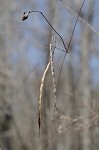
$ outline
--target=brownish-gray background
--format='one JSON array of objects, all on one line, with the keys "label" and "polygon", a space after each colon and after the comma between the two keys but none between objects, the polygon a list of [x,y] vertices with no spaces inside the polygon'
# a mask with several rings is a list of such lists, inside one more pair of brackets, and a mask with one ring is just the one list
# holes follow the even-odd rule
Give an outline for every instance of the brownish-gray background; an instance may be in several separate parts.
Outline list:
[{"label": "brownish-gray background", "polygon": [[[98,119],[99,105],[99,42],[99,0],[86,0],[82,11],[81,15],[90,25],[79,20],[75,32],[69,51],[63,66],[57,93],[57,104],[60,115],[72,117],[74,119],[79,117],[83,118],[81,124],[84,126],[76,131],[70,128],[66,130],[64,128],[61,134],[57,130],[53,135],[53,125],[52,121],[53,117],[53,104],[54,100],[52,79],[50,69],[48,72],[44,86],[43,93],[42,125],[40,138],[38,138],[38,102],[40,81],[44,70],[49,58],[49,47],[44,45],[50,43],[52,32],[52,30],[41,15],[37,13],[33,13],[26,21],[22,22],[21,17],[24,11],[29,10],[38,10],[43,12],[53,26],[62,36],[67,46],[77,17],[68,9],[78,13],[82,2],[82,0],[61,0],[63,1],[54,0],[0,0],[0,143],[2,146],[2,150],[99,150],[99,123]],[[65,53],[56,49],[54,56],[54,61],[56,81],[57,82],[59,71],[64,54]],[[59,37],[56,34],[57,47],[64,48]],[[97,32],[91,29],[90,26],[91,25],[95,28]],[[95,115],[94,121],[90,122],[90,121]],[[57,128],[58,124],[55,128]]]}]

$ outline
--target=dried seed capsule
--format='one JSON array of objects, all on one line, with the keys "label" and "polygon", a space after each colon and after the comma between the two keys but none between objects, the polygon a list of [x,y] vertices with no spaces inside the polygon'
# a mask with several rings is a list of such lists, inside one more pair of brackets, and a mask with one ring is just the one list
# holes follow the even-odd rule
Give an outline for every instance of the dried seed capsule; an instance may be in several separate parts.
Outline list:
[{"label": "dried seed capsule", "polygon": [[24,12],[22,17],[22,21],[26,20],[28,18],[29,14],[28,12]]}]

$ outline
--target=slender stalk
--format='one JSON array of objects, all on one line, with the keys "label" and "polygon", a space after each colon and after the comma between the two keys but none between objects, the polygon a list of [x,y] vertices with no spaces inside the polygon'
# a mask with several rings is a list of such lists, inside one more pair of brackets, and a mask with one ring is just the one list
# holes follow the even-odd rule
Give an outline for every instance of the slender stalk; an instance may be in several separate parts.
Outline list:
[{"label": "slender stalk", "polygon": [[[84,4],[85,0],[83,0],[83,1],[80,8],[79,13],[76,20],[73,30],[71,35],[67,49],[71,48],[70,47],[73,36],[77,23],[81,13],[82,8]],[[58,89],[60,77],[62,69],[65,59],[67,53],[65,51],[65,54],[60,68],[59,76],[58,76],[57,89]]]},{"label": "slender stalk", "polygon": [[38,11],[31,11],[28,13],[36,12],[40,13],[44,18],[50,26],[55,33],[61,38],[63,44],[66,51],[66,53],[68,53],[68,49],[67,49],[63,39],[61,35],[57,32],[48,20],[42,12]]},{"label": "slender stalk", "polygon": [[[40,13],[47,22],[52,29],[60,38],[62,42],[65,49],[65,53],[61,66],[58,79],[57,88],[55,84],[54,85],[54,89],[55,103],[54,110],[56,106],[56,95],[59,84],[60,77],[62,69],[65,59],[66,55],[68,52],[68,50],[70,47],[73,36],[78,20],[81,13],[82,8],[84,4],[85,0],[83,0],[83,1],[80,8],[79,13],[76,20],[71,36],[69,42],[68,47],[66,47],[65,43],[62,37],[54,28],[42,12],[38,11],[30,11],[24,12],[23,16],[22,17],[22,21],[26,20],[29,16],[29,14],[34,12],[39,13]],[[39,128],[39,136],[40,134],[41,120],[41,112],[42,98],[43,87],[46,74],[49,68],[51,61],[50,63],[50,59],[47,65],[41,80],[40,91],[40,95],[38,104],[39,114],[38,120]],[[51,54],[51,58],[54,53],[55,49],[55,48],[53,47],[54,50],[53,51]],[[50,49],[52,49],[52,45],[50,43]],[[53,74],[52,72],[53,80],[54,78]],[[55,83],[55,80],[52,81]],[[53,70],[53,65],[52,68]]]},{"label": "slender stalk", "polygon": [[37,12],[35,13],[40,13],[47,22],[52,29],[60,38],[66,51],[66,53],[68,53],[68,49],[67,49],[63,39],[61,35],[57,32],[48,20],[42,12],[38,11],[31,11],[27,12],[24,12],[22,19],[23,21],[27,19],[28,18],[30,13]]}]

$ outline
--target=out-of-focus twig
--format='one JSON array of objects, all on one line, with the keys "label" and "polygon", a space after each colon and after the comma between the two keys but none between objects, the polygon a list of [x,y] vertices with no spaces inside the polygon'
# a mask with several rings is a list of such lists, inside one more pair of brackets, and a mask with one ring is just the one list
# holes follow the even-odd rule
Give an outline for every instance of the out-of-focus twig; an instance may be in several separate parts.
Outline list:
[{"label": "out-of-focus twig", "polygon": [[[79,15],[79,20],[85,24],[89,29],[99,36],[99,32],[90,24],[80,16]],[[66,9],[70,11],[71,13],[77,17],[78,15],[66,2],[65,4],[62,0],[63,5],[65,8]]]}]

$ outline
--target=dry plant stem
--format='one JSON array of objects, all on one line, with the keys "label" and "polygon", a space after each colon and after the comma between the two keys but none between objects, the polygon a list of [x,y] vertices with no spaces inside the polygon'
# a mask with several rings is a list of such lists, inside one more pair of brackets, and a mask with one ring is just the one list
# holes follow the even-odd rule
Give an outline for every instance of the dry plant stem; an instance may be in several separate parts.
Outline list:
[{"label": "dry plant stem", "polygon": [[[44,83],[47,71],[49,70],[50,64],[51,62],[50,59],[46,67],[41,80],[40,88],[40,92],[38,104],[38,121],[39,129],[39,133],[38,138],[40,135],[41,121],[41,115],[42,105],[42,101],[43,91]],[[54,50],[52,53],[53,56],[54,52]]]},{"label": "dry plant stem", "polygon": [[39,131],[39,135],[40,137],[40,133],[41,121],[41,116],[42,102],[43,90],[45,78],[46,76],[46,74],[50,66],[50,61],[49,61],[43,74],[41,81],[40,88],[40,92],[38,104],[38,112],[39,110],[38,114],[39,112],[38,117]]},{"label": "dry plant stem", "polygon": [[54,53],[55,49],[55,47],[52,51],[51,49],[51,55],[50,53],[51,57],[51,58],[48,63],[46,67],[41,80],[40,89],[40,94],[38,104],[38,111],[39,111],[38,115],[38,119],[39,129],[39,133],[38,138],[40,135],[41,121],[41,117],[42,103],[43,90],[44,84],[45,79],[47,71],[49,70],[50,65],[51,63],[52,68],[51,66],[53,80],[54,88],[55,104],[55,109],[56,107],[56,86],[54,77],[55,77],[53,63],[53,57],[52,57]]},{"label": "dry plant stem", "polygon": [[[66,52],[66,51],[57,47],[52,45],[52,47],[55,47],[53,48],[60,50],[58,51]],[[50,46],[51,45],[45,44],[42,45],[46,46]]]},{"label": "dry plant stem", "polygon": [[[71,37],[67,48],[66,47],[63,39],[59,33],[55,30],[48,20],[42,12],[38,11],[34,11],[24,12],[22,19],[23,21],[27,19],[29,16],[29,14],[34,12],[39,13],[41,14],[50,26],[55,33],[59,36],[62,41],[63,44],[66,51],[63,59],[59,74],[57,86],[56,91],[57,93],[57,90],[59,83],[61,73],[64,61],[65,61],[66,54],[68,53],[68,48],[69,50],[71,42],[75,29],[76,25],[82,9],[83,5],[85,1],[86,0],[83,0],[79,13],[75,23]],[[38,103],[38,108],[39,112],[38,116],[39,114],[38,118],[39,130],[39,136],[40,134],[41,120],[41,111],[42,107],[41,109],[42,105],[42,99],[43,89],[45,77],[50,65],[50,60],[47,65],[41,80],[40,89],[40,95]]]},{"label": "dry plant stem", "polygon": [[65,49],[66,53],[68,53],[68,48],[66,48],[66,46],[62,37],[54,28],[45,16],[42,12],[38,11],[28,11],[24,12],[22,17],[22,21],[26,20],[29,16],[30,13],[36,12],[41,14],[47,22],[52,29],[60,38],[61,39]]},{"label": "dry plant stem", "polygon": [[36,12],[41,14],[50,26],[52,29],[60,38],[66,51],[66,53],[68,53],[68,49],[67,49],[63,39],[61,35],[56,31],[48,20],[42,12],[38,11],[29,11],[28,14],[31,13]]},{"label": "dry plant stem", "polygon": [[54,95],[54,121],[55,119],[55,112],[57,108],[56,103],[56,88],[55,75],[54,67],[53,60],[53,52],[55,51],[56,43],[56,38],[54,34],[51,39],[50,46],[50,58],[51,66],[51,70],[53,82],[54,91],[53,89]]},{"label": "dry plant stem", "polygon": [[[82,8],[84,4],[85,0],[83,0],[83,1],[80,8],[79,13],[76,20],[73,30],[71,35],[67,49],[71,48],[70,47],[73,36],[75,30],[79,17],[81,13]],[[57,85],[57,89],[58,89],[60,77],[62,69],[65,59],[67,53],[65,51],[65,53],[61,66],[58,79]]]}]

